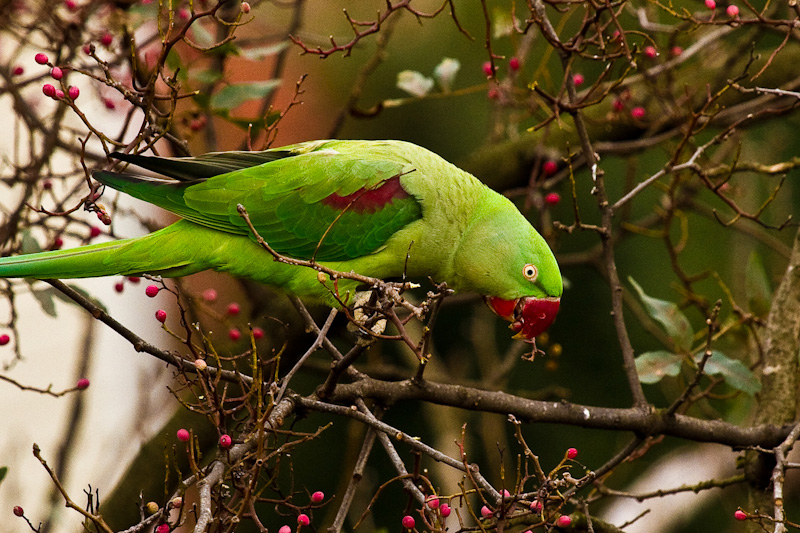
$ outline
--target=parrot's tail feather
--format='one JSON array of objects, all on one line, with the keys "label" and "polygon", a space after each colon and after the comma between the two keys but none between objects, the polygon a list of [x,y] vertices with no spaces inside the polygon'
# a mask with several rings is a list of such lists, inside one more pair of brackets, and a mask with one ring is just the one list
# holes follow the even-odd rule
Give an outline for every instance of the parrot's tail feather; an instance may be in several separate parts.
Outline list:
[{"label": "parrot's tail feather", "polygon": [[109,260],[117,250],[134,239],[128,239],[105,243],[100,243],[68,250],[58,250],[0,258],[0,277],[11,278],[25,277],[38,279],[59,278],[77,278],[105,276],[119,274],[133,274],[137,272],[128,272],[115,261]]}]

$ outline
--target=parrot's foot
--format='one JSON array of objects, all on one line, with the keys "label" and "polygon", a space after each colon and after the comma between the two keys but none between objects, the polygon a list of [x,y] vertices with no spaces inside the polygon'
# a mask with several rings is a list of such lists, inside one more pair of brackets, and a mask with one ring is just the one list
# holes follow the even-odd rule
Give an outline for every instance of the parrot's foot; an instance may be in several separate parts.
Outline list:
[{"label": "parrot's foot", "polygon": [[364,338],[371,339],[382,334],[386,328],[387,320],[380,315],[374,308],[376,303],[373,299],[373,291],[360,291],[355,293],[353,301],[353,315],[354,321],[348,323],[347,329]]},{"label": "parrot's foot", "polygon": [[535,338],[530,339],[526,339],[523,341],[531,345],[531,353],[524,353],[521,358],[526,361],[533,362],[537,354],[545,354],[544,350],[542,350],[537,347]]}]

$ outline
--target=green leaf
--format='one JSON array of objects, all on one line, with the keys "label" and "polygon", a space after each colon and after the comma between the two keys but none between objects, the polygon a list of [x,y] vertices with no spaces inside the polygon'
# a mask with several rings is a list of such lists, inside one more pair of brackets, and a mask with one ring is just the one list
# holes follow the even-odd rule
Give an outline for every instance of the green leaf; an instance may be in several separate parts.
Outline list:
[{"label": "green leaf", "polygon": [[247,48],[241,49],[241,55],[246,58],[255,61],[263,60],[265,58],[276,54],[286,49],[288,45],[288,41],[283,41],[272,45],[266,46]]},{"label": "green leaf", "polygon": [[[73,284],[68,284],[66,285],[88,300],[103,311],[107,313],[108,311],[105,305],[81,287]],[[80,305],[71,299],[58,290],[53,289],[53,295],[65,302],[75,305]]]},{"label": "green leaf", "polygon": [[238,83],[235,85],[230,85],[223,88],[212,96],[210,102],[211,107],[216,110],[233,110],[247,101],[260,99],[265,97],[269,94],[280,84],[280,80],[274,80]]},{"label": "green leaf", "polygon": [[22,232],[21,247],[21,252],[25,254],[41,252],[42,249],[37,240],[31,234],[30,230],[27,229]]},{"label": "green leaf", "polygon": [[423,97],[430,92],[434,85],[434,80],[416,71],[405,70],[398,73],[397,80],[397,87],[413,96],[420,98]]},{"label": "green leaf", "polygon": [[192,36],[192,40],[198,45],[205,48],[211,47],[215,42],[214,36],[199,22],[195,21],[191,26]]},{"label": "green leaf", "polygon": [[[717,375],[722,376],[727,384],[736,389],[753,396],[761,390],[761,384],[756,378],[747,366],[744,365],[741,361],[727,357],[721,352],[716,350],[712,350],[712,354],[706,363],[704,368],[704,372],[710,375]],[[695,360],[699,363],[703,356],[702,352],[695,356]]]},{"label": "green leaf", "polygon": [[679,374],[683,357],[682,355],[663,350],[642,353],[636,358],[635,363],[640,382],[647,384],[653,384],[658,382],[662,379],[667,376],[675,377]]},{"label": "green leaf", "polygon": [[634,287],[643,303],[648,314],[655,320],[661,324],[667,334],[674,343],[678,349],[688,351],[691,346],[693,338],[693,331],[690,322],[680,310],[677,305],[671,302],[651,297],[647,295],[631,276],[628,280]]},{"label": "green leaf", "polygon": [[55,290],[51,287],[44,289],[31,290],[31,293],[39,303],[43,311],[48,315],[57,319],[57,314],[53,298]]},{"label": "green leaf", "polygon": [[0,467],[0,482],[2,482],[5,477],[6,476],[8,471],[8,467],[4,466],[2,467]]},{"label": "green leaf", "polygon": [[208,70],[192,71],[190,74],[191,77],[199,83],[208,85],[218,82],[222,77],[222,71],[217,70],[206,69]]},{"label": "green leaf", "polygon": [[770,309],[772,297],[772,288],[761,258],[759,254],[754,251],[750,255],[746,266],[745,289],[749,310],[758,316],[766,316]]}]

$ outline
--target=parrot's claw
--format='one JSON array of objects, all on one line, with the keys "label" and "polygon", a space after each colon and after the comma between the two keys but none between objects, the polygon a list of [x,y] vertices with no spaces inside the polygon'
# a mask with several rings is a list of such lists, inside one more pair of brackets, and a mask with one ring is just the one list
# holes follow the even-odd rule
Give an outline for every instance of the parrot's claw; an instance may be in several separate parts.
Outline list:
[{"label": "parrot's claw", "polygon": [[387,324],[387,320],[379,317],[378,313],[369,308],[374,306],[374,302],[371,302],[373,294],[371,291],[360,291],[355,293],[353,300],[353,320],[348,324],[347,329],[360,336],[370,339],[383,334]]}]

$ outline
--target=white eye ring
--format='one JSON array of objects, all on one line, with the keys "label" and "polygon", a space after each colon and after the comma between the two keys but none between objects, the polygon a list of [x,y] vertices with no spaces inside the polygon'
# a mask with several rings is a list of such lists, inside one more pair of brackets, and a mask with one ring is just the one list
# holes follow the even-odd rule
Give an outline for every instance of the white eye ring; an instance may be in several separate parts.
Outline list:
[{"label": "white eye ring", "polygon": [[538,270],[535,265],[531,264],[526,264],[523,268],[522,272],[524,277],[530,281],[535,282],[538,276]]}]

